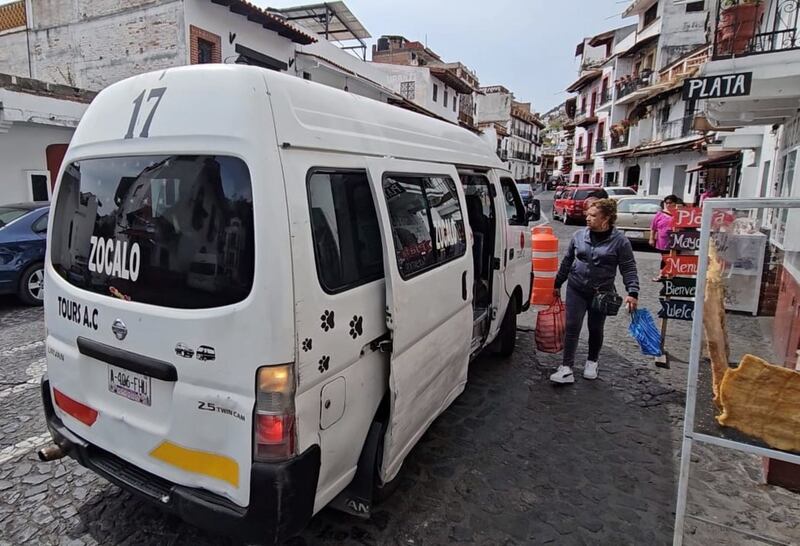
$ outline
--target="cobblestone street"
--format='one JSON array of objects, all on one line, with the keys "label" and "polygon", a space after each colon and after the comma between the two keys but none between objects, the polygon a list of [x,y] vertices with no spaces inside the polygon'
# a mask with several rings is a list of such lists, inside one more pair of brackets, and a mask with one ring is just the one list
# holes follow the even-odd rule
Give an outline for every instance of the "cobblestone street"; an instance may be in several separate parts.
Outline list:
[{"label": "cobblestone street", "polygon": [[[371,520],[362,521],[325,508],[290,545],[376,544],[602,544],[663,545],[671,542],[682,431],[690,323],[670,324],[668,347],[675,359],[670,370],[657,369],[628,335],[625,316],[609,319],[598,381],[577,380],[572,387],[554,388],[547,379],[561,356],[536,354],[533,336],[534,312],[528,312],[520,321],[517,350],[509,360],[483,355],[471,365],[468,388],[431,428],[404,463],[397,492],[377,508]],[[48,441],[37,385],[44,368],[44,327],[41,308],[24,308],[11,298],[0,298],[0,545],[44,544],[51,545],[194,545],[231,543],[224,537],[209,535],[163,514],[66,458],[54,463],[39,463],[34,449]],[[761,485],[761,461],[757,458],[702,446],[695,450],[689,513],[772,538],[774,544],[800,544],[800,504],[797,496],[783,489]],[[764,544],[689,519],[686,528],[686,544]],[[649,282],[659,266],[659,255],[642,249],[636,252],[642,286],[641,304],[656,313],[659,285]],[[745,318],[732,317],[730,332],[740,333],[738,350],[769,355],[769,345]],[[576,226],[554,226],[564,248]],[[577,362],[585,360],[586,343],[582,340]],[[550,202],[543,201],[543,211],[550,216]]]}]

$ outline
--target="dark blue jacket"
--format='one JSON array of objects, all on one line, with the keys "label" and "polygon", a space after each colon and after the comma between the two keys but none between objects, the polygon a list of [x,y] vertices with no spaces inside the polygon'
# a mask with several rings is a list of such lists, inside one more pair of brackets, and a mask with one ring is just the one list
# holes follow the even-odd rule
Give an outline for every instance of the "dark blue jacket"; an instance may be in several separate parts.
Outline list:
[{"label": "dark blue jacket", "polygon": [[573,287],[586,294],[592,293],[596,290],[605,291],[613,290],[617,268],[621,273],[626,290],[629,294],[638,296],[639,284],[637,269],[631,245],[627,238],[614,227],[607,239],[592,243],[589,227],[576,232],[571,240],[566,254],[560,265],[555,284],[559,289],[566,280]]}]

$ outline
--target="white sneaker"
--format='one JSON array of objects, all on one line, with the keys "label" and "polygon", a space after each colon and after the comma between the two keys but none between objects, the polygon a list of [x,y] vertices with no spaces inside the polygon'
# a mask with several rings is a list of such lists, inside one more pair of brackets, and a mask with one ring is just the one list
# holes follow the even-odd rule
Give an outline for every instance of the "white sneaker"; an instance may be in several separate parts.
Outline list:
[{"label": "white sneaker", "polygon": [[598,364],[599,363],[587,360],[584,369],[583,376],[585,379],[592,380],[596,379],[598,376]]},{"label": "white sneaker", "polygon": [[553,373],[550,377],[551,382],[562,384],[569,384],[574,383],[574,377],[572,369],[568,366],[560,365],[555,373]]}]

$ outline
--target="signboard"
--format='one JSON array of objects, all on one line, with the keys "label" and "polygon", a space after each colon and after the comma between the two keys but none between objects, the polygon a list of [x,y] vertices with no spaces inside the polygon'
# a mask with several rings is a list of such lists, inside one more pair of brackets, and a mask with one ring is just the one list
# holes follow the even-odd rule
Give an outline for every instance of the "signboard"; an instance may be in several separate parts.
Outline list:
[{"label": "signboard", "polygon": [[[702,211],[701,207],[688,207],[682,207],[677,209],[675,215],[674,228],[678,229],[693,228],[699,228],[701,223]],[[717,227],[731,223],[735,219],[735,215],[731,211],[725,210],[715,210],[712,214],[712,226]]]},{"label": "signboard", "polygon": [[666,297],[689,298],[694,298],[696,294],[696,280],[693,278],[674,278],[672,279],[662,279],[663,286],[660,292],[660,295]]},{"label": "signboard", "polygon": [[663,255],[664,265],[661,271],[661,276],[665,277],[686,276],[693,276],[697,274],[698,260],[698,256],[694,255]]},{"label": "signboard", "polygon": [[694,301],[680,300],[670,300],[660,299],[660,301],[662,308],[658,313],[658,317],[677,320],[692,321],[694,317],[694,309],[695,305]]},{"label": "signboard", "polygon": [[698,207],[681,207],[676,210],[675,217],[674,226],[676,229],[689,228],[699,228],[701,223],[702,208]]},{"label": "signboard", "polygon": [[745,96],[750,95],[752,80],[752,72],[746,72],[742,73],[737,73],[707,77],[689,78],[684,81],[682,92],[684,101],[693,100]]},{"label": "signboard", "polygon": [[669,249],[680,251],[695,251],[699,250],[700,242],[700,236],[699,232],[686,231],[684,232],[673,232],[669,233]]}]

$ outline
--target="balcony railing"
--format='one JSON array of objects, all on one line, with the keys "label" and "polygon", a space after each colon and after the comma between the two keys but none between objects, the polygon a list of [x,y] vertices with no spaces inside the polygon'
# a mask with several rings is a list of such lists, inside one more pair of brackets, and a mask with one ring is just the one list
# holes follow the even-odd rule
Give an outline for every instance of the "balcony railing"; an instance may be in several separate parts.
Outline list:
[{"label": "balcony railing", "polygon": [[501,161],[507,161],[508,159],[508,155],[507,150],[498,149],[500,150],[496,150],[496,152]]},{"label": "balcony railing", "polygon": [[599,138],[596,142],[595,147],[595,151],[598,152],[602,152],[606,151],[607,148],[605,139],[601,138]]},{"label": "balcony railing", "polygon": [[619,99],[641,88],[651,85],[653,72],[649,69],[645,69],[637,76],[624,76],[616,83],[617,95],[618,99]]},{"label": "balcony railing", "polygon": [[599,98],[599,105],[604,105],[610,102],[611,102],[613,95],[611,88],[604,90],[601,94]]},{"label": "balcony railing", "polygon": [[593,109],[588,111],[584,108],[576,113],[575,121],[575,125],[578,126],[590,125],[597,121],[597,116]]},{"label": "balcony railing", "polygon": [[661,124],[658,128],[656,134],[656,141],[666,141],[678,139],[686,137],[697,133],[692,129],[693,117],[684,117],[684,118]]},{"label": "balcony railing", "polygon": [[575,153],[574,153],[576,160],[580,160],[580,158],[582,158],[586,156],[586,148],[583,147],[579,147],[575,149]]},{"label": "balcony railing", "polygon": [[629,131],[627,130],[620,134],[616,134],[612,133],[610,140],[610,149],[622,148],[628,146],[629,140]]},{"label": "balcony railing", "polygon": [[798,33],[798,17],[800,10],[800,0],[761,0],[756,2],[740,0],[730,0],[717,3],[713,56],[714,59],[720,59],[790,50],[800,48],[800,33]]}]

